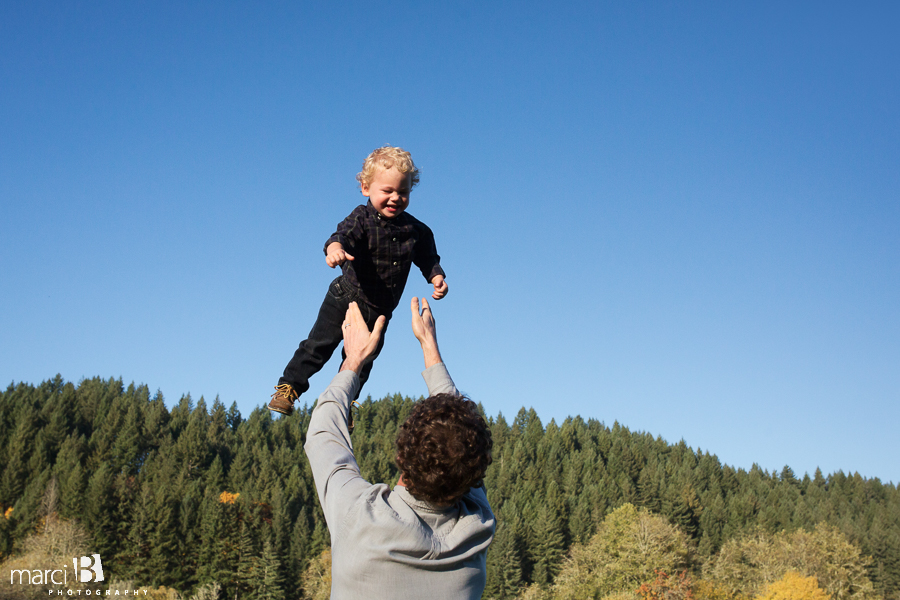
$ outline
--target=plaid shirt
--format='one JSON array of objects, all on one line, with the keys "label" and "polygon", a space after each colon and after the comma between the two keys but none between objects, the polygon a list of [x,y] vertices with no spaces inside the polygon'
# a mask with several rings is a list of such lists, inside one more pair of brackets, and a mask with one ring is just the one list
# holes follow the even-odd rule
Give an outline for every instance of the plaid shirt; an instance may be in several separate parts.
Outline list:
[{"label": "plaid shirt", "polygon": [[383,218],[370,202],[357,208],[337,226],[337,231],[325,242],[325,253],[332,242],[340,242],[347,253],[354,257],[354,261],[345,261],[342,266],[344,278],[357,289],[360,299],[390,315],[401,299],[411,266],[414,262],[429,283],[437,275],[445,276],[439,262],[432,230],[405,211],[392,219]]}]

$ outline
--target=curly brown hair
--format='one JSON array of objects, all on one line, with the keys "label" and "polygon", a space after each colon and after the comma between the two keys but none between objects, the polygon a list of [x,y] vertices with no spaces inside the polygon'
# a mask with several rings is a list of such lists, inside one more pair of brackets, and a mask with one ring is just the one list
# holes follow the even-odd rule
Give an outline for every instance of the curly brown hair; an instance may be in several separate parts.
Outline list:
[{"label": "curly brown hair", "polygon": [[437,394],[417,403],[410,415],[401,426],[397,439],[396,463],[403,475],[404,482],[409,492],[417,499],[439,504],[452,504],[473,486],[480,485],[487,468],[491,463],[492,438],[486,422],[479,412],[476,404],[467,398],[446,394]]}]

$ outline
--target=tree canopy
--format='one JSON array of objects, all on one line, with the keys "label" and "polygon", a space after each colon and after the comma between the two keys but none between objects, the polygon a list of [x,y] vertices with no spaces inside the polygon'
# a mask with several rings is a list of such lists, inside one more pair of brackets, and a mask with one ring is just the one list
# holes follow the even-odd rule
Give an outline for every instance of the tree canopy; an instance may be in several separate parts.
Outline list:
[{"label": "tree canopy", "polygon": [[[510,423],[502,414],[488,417],[494,440],[494,462],[484,480],[500,527],[490,550],[486,597],[505,599],[527,593],[539,598],[569,581],[593,582],[593,594],[637,594],[638,585],[655,582],[657,569],[672,577],[685,570],[708,596],[754,597],[791,571],[812,578],[832,598],[900,597],[900,495],[894,485],[843,472],[797,476],[789,467],[770,472],[756,466],[747,471],[721,464],[715,455],[622,427],[576,416],[544,425],[534,411],[522,408]],[[303,405],[291,417],[274,419],[263,406],[244,417],[235,406],[184,396],[169,409],[160,393],[151,394],[147,386],[94,378],[74,384],[57,377],[37,385],[13,384],[0,394],[0,559],[13,560],[40,528],[42,500],[50,486],[56,486],[58,519],[79,523],[114,576],[148,586],[164,586],[187,592],[219,584],[225,598],[300,598],[304,593],[304,573],[328,551],[329,538],[302,447],[312,408]],[[352,439],[363,475],[370,480],[395,484],[399,474],[393,462],[395,433],[416,400],[399,394],[362,403]],[[741,587],[722,573],[739,563],[755,570]],[[852,563],[850,570],[833,567],[843,561]]]}]

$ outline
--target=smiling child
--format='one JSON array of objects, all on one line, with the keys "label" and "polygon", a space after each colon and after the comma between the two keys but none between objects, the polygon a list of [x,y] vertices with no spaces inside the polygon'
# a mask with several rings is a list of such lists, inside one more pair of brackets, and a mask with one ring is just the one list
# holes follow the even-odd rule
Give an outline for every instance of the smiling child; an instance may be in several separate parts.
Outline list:
[{"label": "smiling child", "polygon": [[[362,170],[357,176],[362,194],[370,199],[367,204],[358,206],[338,225],[337,230],[325,243],[326,264],[330,267],[342,266],[342,274],[331,283],[315,323],[306,340],[301,343],[285,369],[269,404],[269,409],[287,415],[292,414],[294,401],[309,388],[309,378],[323,367],[343,338],[341,327],[350,302],[357,302],[368,327],[372,328],[379,315],[384,315],[388,322],[402,295],[412,263],[418,267],[428,282],[434,285],[433,299],[441,299],[448,293],[448,287],[431,230],[407,212],[412,188],[419,182],[419,173],[409,152],[397,147],[385,146],[374,151],[364,161]],[[360,390],[368,378],[374,360],[380,352],[384,341],[383,334],[378,348],[359,374]]]}]

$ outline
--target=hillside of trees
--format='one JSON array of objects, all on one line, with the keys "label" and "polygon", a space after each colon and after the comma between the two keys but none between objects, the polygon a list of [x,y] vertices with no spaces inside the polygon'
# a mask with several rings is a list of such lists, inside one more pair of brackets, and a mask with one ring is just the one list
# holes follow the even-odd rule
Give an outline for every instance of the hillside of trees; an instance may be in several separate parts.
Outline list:
[{"label": "hillside of trees", "polygon": [[[499,526],[489,554],[486,599],[610,598],[707,598],[714,600],[786,597],[900,600],[900,494],[894,485],[841,472],[798,476],[788,466],[779,472],[733,469],[712,455],[623,427],[575,417],[543,424],[533,410],[522,409],[510,423],[503,415],[488,416],[494,440],[494,461],[485,480]],[[302,446],[312,407],[303,405],[291,417],[276,419],[262,406],[244,418],[235,407],[183,397],[170,411],[147,387],[96,378],[74,384],[57,377],[40,385],[12,384],[0,396],[0,560],[8,565],[36,549],[53,531],[75,528],[70,552],[84,548],[101,555],[109,578],[206,597],[290,599],[328,597],[329,538]],[[362,403],[352,440],[364,477],[395,484],[399,474],[393,462],[393,444],[398,427],[416,400],[396,395]],[[783,590],[806,590],[801,597]]]}]

